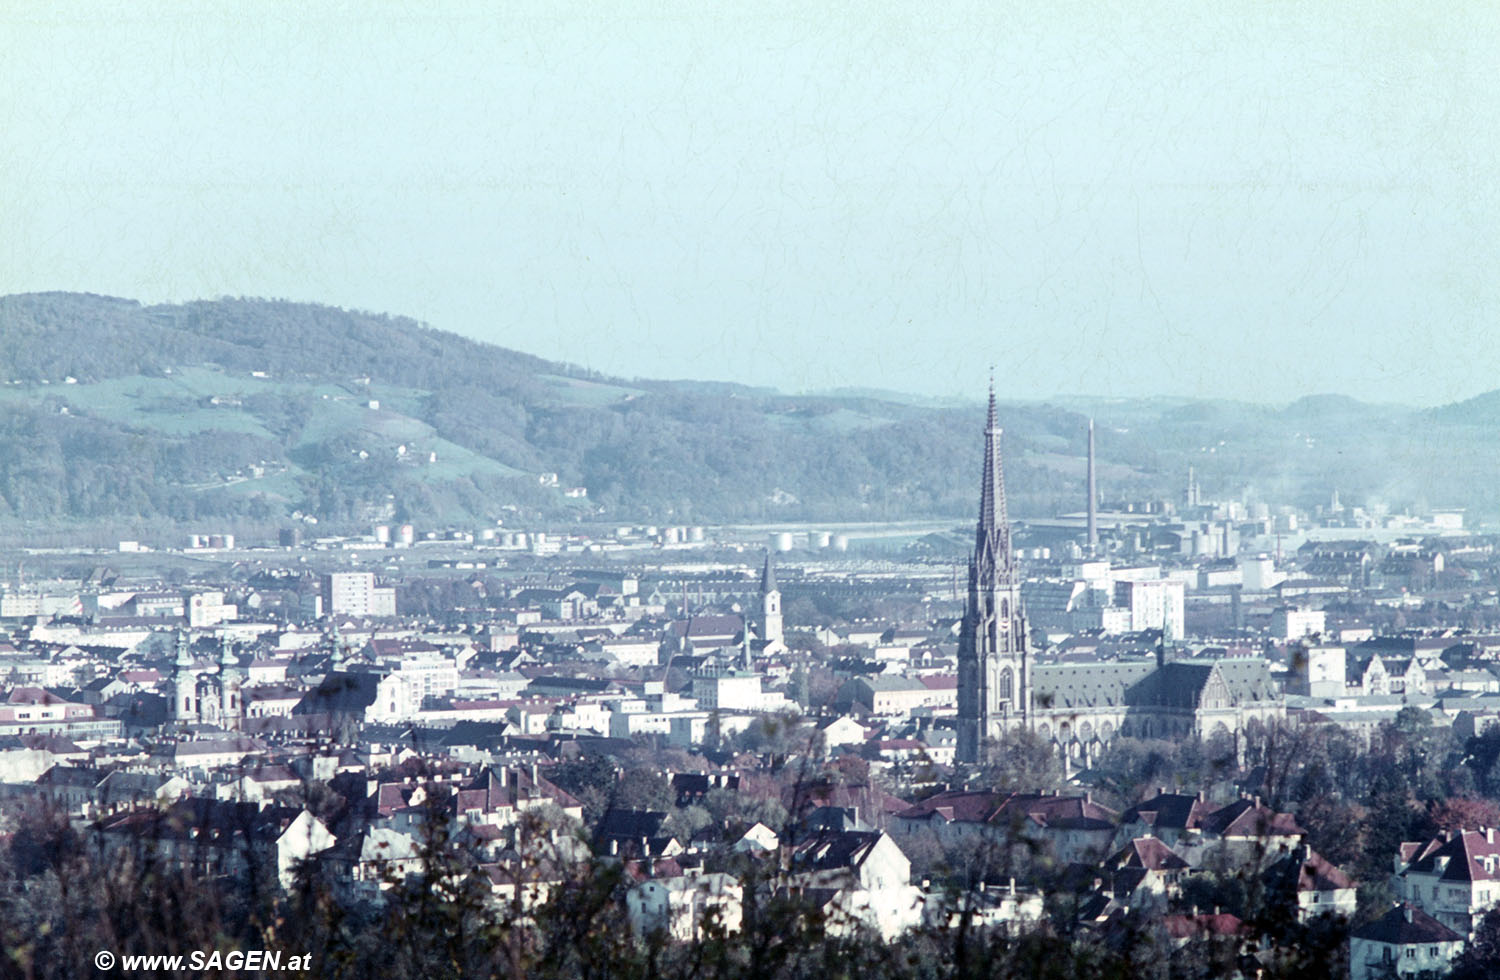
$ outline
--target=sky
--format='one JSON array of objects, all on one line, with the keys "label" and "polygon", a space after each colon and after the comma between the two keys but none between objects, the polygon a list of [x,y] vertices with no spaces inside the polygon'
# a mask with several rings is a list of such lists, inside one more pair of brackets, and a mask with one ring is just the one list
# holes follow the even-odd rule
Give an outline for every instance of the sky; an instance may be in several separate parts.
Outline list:
[{"label": "sky", "polygon": [[920,3],[646,2],[216,3],[4,0],[0,27],[0,293],[71,289],[161,303],[241,294],[408,315],[433,326],[619,376],[732,380],[794,392],[858,386],[941,396],[981,397],[991,367],[1004,397],[1224,396],[1279,404],[1316,391],[1429,406],[1500,388],[1500,136],[1500,5],[1490,0],[1349,4],[1276,0]]}]

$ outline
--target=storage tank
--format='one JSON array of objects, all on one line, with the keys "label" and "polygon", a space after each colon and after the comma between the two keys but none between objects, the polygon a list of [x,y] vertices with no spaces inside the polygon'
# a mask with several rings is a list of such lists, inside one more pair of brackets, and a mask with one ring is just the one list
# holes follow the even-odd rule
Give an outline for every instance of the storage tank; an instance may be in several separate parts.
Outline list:
[{"label": "storage tank", "polygon": [[705,539],[705,535],[704,528],[700,526],[689,527],[688,537],[689,541],[695,543],[702,543]]},{"label": "storage tank", "polygon": [[391,540],[391,533],[389,525],[376,525],[373,530],[375,542],[382,544],[389,544]]},{"label": "storage tank", "polygon": [[414,526],[410,524],[402,524],[398,531],[398,542],[403,545],[408,546],[414,544],[416,538]]},{"label": "storage tank", "polygon": [[839,534],[832,535],[831,544],[833,550],[840,552],[846,552],[849,547],[849,539],[847,535]]},{"label": "storage tank", "polygon": [[788,552],[792,550],[793,546],[793,535],[789,532],[775,532],[770,535],[770,545],[773,550],[779,552]]},{"label": "storage tank", "polygon": [[817,549],[826,549],[830,547],[832,536],[829,532],[815,531],[809,533],[809,547]]}]

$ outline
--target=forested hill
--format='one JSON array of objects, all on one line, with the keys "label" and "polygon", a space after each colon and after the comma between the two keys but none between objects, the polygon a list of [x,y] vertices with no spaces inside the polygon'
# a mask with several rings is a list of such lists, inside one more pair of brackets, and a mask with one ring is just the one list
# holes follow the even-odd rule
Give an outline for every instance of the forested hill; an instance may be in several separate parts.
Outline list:
[{"label": "forested hill", "polygon": [[[405,519],[429,525],[514,517],[671,521],[972,518],[982,445],[982,392],[951,392],[960,403],[854,390],[799,397],[723,383],[614,379],[425,327],[408,319],[286,302],[240,299],[157,306],[91,295],[52,293],[0,297],[0,522],[53,524],[124,519],[282,521],[299,512],[336,525]],[[1223,401],[1078,399],[1051,404],[1001,403],[1011,512],[1043,516],[1081,507],[1087,416],[1099,419],[1100,491],[1109,499],[1176,495],[1194,464],[1205,493],[1314,505],[1336,488],[1348,504],[1378,497],[1391,505],[1467,505],[1486,515],[1500,507],[1500,456],[1489,449],[1493,397],[1428,412],[1315,396],[1281,409]]]},{"label": "forested hill", "polygon": [[[199,520],[216,516],[276,520],[298,511],[335,523],[390,519],[429,521],[491,520],[512,507],[541,516],[593,515],[605,520],[854,519],[969,514],[979,465],[980,407],[936,409],[858,395],[793,397],[733,385],[618,380],[428,328],[407,319],[284,302],[238,299],[156,307],[100,296],[52,293],[0,297],[0,519],[42,521],[135,517]],[[1082,419],[1061,409],[1016,405],[1006,411],[1013,432],[1012,490],[1018,510],[1048,511],[1075,481],[1052,466],[1028,466],[1028,453],[1081,453]],[[586,487],[587,498],[566,497],[569,487]]]}]

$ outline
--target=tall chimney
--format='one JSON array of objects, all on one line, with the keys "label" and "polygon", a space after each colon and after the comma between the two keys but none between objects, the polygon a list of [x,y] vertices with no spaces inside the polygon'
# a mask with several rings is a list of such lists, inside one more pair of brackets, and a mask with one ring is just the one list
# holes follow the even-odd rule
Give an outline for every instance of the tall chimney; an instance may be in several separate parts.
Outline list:
[{"label": "tall chimney", "polygon": [[1087,479],[1087,537],[1088,553],[1090,557],[1096,556],[1098,548],[1097,523],[1097,498],[1095,454],[1094,420],[1090,418],[1088,428]]}]

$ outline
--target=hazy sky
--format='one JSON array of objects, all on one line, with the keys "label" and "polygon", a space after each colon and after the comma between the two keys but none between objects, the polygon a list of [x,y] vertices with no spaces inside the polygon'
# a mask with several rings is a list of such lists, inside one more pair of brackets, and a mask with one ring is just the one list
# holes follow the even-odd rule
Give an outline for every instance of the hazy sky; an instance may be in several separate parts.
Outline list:
[{"label": "hazy sky", "polygon": [[436,326],[619,375],[737,379],[792,391],[850,385],[978,397],[991,360],[1005,395],[1226,395],[1278,402],[1317,390],[1432,405],[1500,387],[1500,137],[1500,2],[1275,0],[970,3],[356,3],[89,3],[0,1],[0,293],[64,288],[159,301],[238,295],[282,297],[410,315]]}]

